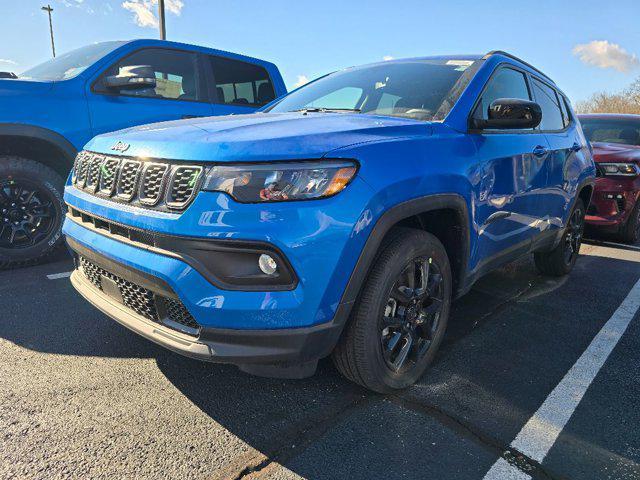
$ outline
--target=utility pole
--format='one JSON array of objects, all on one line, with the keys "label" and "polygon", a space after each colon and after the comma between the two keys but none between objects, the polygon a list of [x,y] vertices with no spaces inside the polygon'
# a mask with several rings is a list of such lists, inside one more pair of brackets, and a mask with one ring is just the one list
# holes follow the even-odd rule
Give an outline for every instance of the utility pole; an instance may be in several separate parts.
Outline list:
[{"label": "utility pole", "polygon": [[54,37],[52,23],[52,14],[53,8],[52,8],[49,3],[46,7],[41,7],[42,10],[48,12],[48,15],[50,28],[51,44],[54,59],[56,55],[55,50]]},{"label": "utility pole", "polygon": [[159,14],[159,19],[160,39],[162,40],[166,40],[165,14],[164,0],[159,0],[158,2]]}]

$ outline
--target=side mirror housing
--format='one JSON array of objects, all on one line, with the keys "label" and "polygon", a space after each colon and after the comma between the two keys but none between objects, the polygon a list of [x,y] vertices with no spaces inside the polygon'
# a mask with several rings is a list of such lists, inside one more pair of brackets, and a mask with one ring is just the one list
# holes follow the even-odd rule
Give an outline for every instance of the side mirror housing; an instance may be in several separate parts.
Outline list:
[{"label": "side mirror housing", "polygon": [[481,130],[488,129],[528,129],[537,127],[540,123],[542,119],[542,111],[540,105],[534,102],[520,99],[504,98],[500,98],[492,102],[488,109],[488,119],[472,119],[472,128]]},{"label": "side mirror housing", "polygon": [[155,73],[151,66],[145,65],[139,66],[131,66],[121,67],[118,74],[105,77],[104,82],[105,87],[109,89],[120,90],[130,90],[152,88],[156,87]]}]

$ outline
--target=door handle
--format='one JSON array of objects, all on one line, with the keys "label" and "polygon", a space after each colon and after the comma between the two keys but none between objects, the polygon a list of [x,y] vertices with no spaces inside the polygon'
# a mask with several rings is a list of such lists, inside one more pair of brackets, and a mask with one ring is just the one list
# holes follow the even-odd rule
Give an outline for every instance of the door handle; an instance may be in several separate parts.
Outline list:
[{"label": "door handle", "polygon": [[571,151],[575,152],[579,152],[582,148],[582,147],[583,146],[576,142],[575,141],[571,147]]},{"label": "door handle", "polygon": [[536,146],[533,151],[533,154],[538,157],[541,157],[547,154],[548,153],[548,149],[546,147],[542,146],[538,145],[540,146]]},{"label": "door handle", "polygon": [[191,115],[185,114],[184,116],[183,114],[181,118],[183,119],[200,118],[204,116],[200,115]]}]

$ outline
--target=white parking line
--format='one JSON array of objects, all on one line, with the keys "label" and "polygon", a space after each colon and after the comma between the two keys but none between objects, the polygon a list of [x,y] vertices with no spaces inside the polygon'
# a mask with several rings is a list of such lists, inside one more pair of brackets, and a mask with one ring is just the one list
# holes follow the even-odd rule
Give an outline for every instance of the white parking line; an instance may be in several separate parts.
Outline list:
[{"label": "white parking line", "polygon": [[54,280],[63,278],[67,278],[71,276],[72,272],[70,271],[68,272],[64,272],[53,274],[46,275],[49,280]]},{"label": "white parking line", "polygon": [[[542,462],[564,428],[592,382],[624,333],[640,307],[640,281],[639,279],[622,303],[592,341],[589,346],[518,434],[511,444],[512,448],[538,463]],[[484,480],[524,480],[532,478],[500,457],[484,477]]]}]

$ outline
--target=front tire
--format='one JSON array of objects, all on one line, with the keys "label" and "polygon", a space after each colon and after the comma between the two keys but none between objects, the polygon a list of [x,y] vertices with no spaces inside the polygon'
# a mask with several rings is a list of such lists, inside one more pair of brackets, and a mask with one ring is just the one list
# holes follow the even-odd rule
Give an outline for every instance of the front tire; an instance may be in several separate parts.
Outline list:
[{"label": "front tire", "polygon": [[406,388],[416,382],[432,362],[444,335],[450,311],[452,288],[452,278],[449,260],[444,247],[436,237],[424,231],[403,228],[394,230],[374,263],[358,300],[352,310],[349,322],[333,353],[333,360],[338,370],[350,380],[376,392],[387,393]]},{"label": "front tire", "polygon": [[65,210],[63,199],[64,180],[52,169],[35,161],[15,156],[0,156],[0,269],[36,263],[42,260],[53,252],[62,242],[61,228]]},{"label": "front tire", "polygon": [[560,276],[567,275],[572,269],[577,259],[583,236],[584,230],[585,208],[582,200],[578,198],[575,204],[564,231],[560,242],[554,249],[548,252],[534,252],[534,259],[536,266],[541,273],[552,276]]}]

